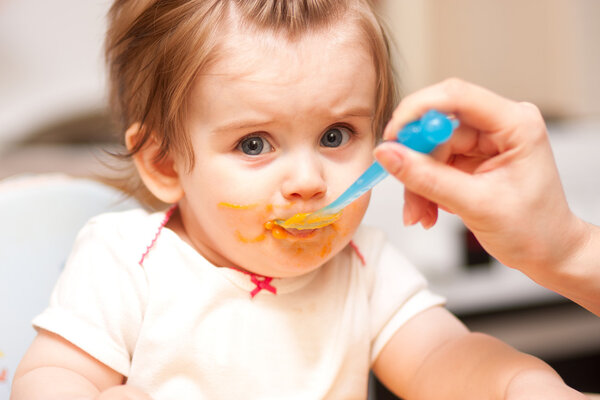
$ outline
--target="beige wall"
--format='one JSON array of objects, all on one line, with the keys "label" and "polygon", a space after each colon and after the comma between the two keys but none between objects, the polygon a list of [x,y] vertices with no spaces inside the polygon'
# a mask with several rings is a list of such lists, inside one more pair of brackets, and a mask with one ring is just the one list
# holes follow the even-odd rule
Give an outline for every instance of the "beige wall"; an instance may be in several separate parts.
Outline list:
[{"label": "beige wall", "polygon": [[388,24],[400,50],[399,70],[403,92],[407,93],[450,76],[457,76],[485,86],[511,98],[537,103],[547,117],[575,117],[600,116],[600,1],[595,0],[381,0],[381,13]]}]

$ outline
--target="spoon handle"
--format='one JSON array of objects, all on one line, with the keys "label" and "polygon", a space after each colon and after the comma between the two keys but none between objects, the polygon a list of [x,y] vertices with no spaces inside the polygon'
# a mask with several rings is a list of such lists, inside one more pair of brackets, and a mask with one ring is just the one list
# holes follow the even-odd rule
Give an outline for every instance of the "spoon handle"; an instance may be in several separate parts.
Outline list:
[{"label": "spoon handle", "polygon": [[[431,110],[424,114],[422,118],[406,125],[398,134],[396,141],[414,150],[427,154],[431,152],[436,146],[448,140],[454,130],[458,125],[458,121],[454,120],[450,120],[447,116],[434,110]],[[388,175],[387,171],[376,161],[352,184],[352,185],[333,202],[315,213],[322,214],[332,214],[340,211],[365,193],[371,189]]]}]

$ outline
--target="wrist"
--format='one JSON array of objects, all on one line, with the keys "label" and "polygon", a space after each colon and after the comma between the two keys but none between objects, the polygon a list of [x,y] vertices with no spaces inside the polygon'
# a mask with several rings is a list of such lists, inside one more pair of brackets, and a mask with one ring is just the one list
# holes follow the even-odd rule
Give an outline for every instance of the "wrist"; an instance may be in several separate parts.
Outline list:
[{"label": "wrist", "polygon": [[[560,256],[552,266],[555,271],[566,278],[579,276],[580,269],[575,267],[582,264],[588,253],[587,249],[591,246],[593,246],[594,236],[598,234],[597,228],[589,224],[577,217],[573,216],[574,220],[570,225],[570,229],[566,231],[561,241],[563,251]],[[587,278],[584,275],[583,279]]]},{"label": "wrist", "polygon": [[540,259],[542,261],[527,268],[519,268],[537,283],[566,297],[586,308],[593,313],[600,315],[600,299],[598,295],[600,288],[600,263],[597,257],[597,253],[600,246],[600,228],[584,221],[573,215],[569,221],[565,220],[562,231],[554,231],[554,240],[547,242],[554,246],[549,246],[545,252],[548,256]]},{"label": "wrist", "polygon": [[576,279],[579,272],[574,266],[578,264],[577,259],[581,257],[591,238],[590,225],[586,223],[569,211],[569,213],[558,220],[559,226],[554,227],[548,226],[545,232],[540,234],[541,238],[539,238],[532,243],[532,250],[533,256],[529,263],[525,263],[520,270],[528,275],[533,279],[544,286],[552,286],[556,283],[560,286],[564,285],[565,280]]}]

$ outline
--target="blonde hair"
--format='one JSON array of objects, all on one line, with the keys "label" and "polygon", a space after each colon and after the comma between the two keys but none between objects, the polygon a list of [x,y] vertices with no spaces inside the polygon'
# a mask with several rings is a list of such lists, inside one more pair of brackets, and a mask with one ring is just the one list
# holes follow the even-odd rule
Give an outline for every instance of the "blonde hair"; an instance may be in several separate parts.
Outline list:
[{"label": "blonde hair", "polygon": [[259,30],[281,33],[292,39],[306,32],[329,26],[343,17],[349,17],[357,27],[371,53],[377,76],[377,97],[373,127],[378,139],[396,104],[397,95],[391,63],[388,38],[368,0],[115,0],[109,12],[109,24],[105,45],[106,59],[108,64],[111,105],[123,131],[135,123],[141,124],[138,139],[127,155],[131,156],[138,152],[153,134],[160,148],[156,162],[160,161],[173,151],[183,155],[190,168],[194,165],[194,156],[186,130],[186,115],[188,99],[195,77],[217,59],[222,29],[231,14],[231,6],[243,25]]}]

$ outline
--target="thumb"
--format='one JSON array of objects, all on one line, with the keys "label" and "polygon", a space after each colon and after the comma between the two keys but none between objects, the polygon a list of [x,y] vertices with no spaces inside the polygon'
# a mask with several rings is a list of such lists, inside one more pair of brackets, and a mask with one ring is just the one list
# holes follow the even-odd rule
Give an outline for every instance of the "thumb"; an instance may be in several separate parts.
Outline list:
[{"label": "thumb", "polygon": [[472,190],[474,184],[472,176],[440,162],[431,157],[412,150],[396,142],[384,142],[375,149],[374,155],[377,160],[390,174],[394,176],[404,184],[405,188],[453,212],[457,213],[468,205],[472,194],[477,193]]}]

